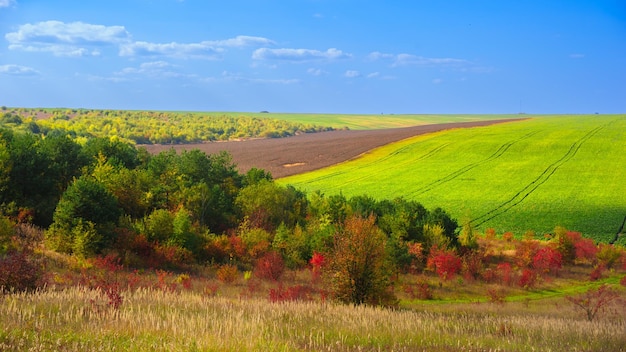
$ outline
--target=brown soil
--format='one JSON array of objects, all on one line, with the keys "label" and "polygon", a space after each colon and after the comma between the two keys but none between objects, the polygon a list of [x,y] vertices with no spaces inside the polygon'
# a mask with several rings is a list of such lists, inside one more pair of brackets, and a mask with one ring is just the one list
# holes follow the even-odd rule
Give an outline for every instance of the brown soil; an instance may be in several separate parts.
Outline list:
[{"label": "brown soil", "polygon": [[235,164],[240,172],[245,172],[254,167],[269,171],[275,179],[322,168],[352,159],[372,149],[394,142],[418,135],[456,128],[463,128],[489,125],[499,123],[514,121],[510,119],[426,125],[403,128],[372,130],[344,130],[305,134],[291,137],[274,139],[256,139],[250,140],[178,145],[144,145],[149,152],[154,154],[173,148],[178,151],[196,149],[212,154],[227,150],[232,156]]}]

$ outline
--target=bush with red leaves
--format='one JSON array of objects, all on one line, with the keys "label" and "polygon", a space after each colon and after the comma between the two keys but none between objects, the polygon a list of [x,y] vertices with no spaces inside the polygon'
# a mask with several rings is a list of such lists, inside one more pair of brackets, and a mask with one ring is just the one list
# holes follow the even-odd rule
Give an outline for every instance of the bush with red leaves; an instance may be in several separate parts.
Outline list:
[{"label": "bush with red leaves", "polygon": [[0,293],[3,291],[28,291],[36,289],[44,284],[44,272],[42,266],[30,257],[27,251],[11,252],[0,258]]},{"label": "bush with red leaves", "polygon": [[257,260],[254,271],[254,274],[258,277],[262,279],[270,280],[274,281],[278,281],[282,275],[285,269],[285,265],[283,260],[279,253],[274,251],[270,251]]},{"label": "bush with red leaves", "polygon": [[554,275],[558,275],[559,270],[562,268],[563,260],[562,254],[557,250],[550,247],[544,247],[537,250],[533,257],[533,267],[537,270],[546,273],[550,273]]},{"label": "bush with red leaves", "polygon": [[462,268],[462,263],[461,258],[452,250],[440,249],[434,246],[431,250],[427,262],[427,266],[430,270],[434,269],[439,277],[443,280],[448,280],[454,277]]},{"label": "bush with red leaves", "polygon": [[298,301],[311,300],[311,290],[309,287],[302,285],[298,285],[287,287],[283,287],[281,283],[277,288],[269,290],[269,300],[274,303],[278,302],[293,301]]}]

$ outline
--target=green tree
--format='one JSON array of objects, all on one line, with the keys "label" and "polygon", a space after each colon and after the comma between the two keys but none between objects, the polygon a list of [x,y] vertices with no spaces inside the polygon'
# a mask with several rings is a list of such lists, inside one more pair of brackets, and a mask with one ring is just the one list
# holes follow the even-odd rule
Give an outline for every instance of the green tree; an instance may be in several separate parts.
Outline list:
[{"label": "green tree", "polygon": [[83,176],[75,180],[67,189],[62,196],[55,210],[52,224],[47,232],[47,238],[53,249],[63,252],[72,252],[76,236],[73,228],[80,227],[88,229],[92,224],[98,236],[89,236],[87,240],[94,241],[90,243],[83,243],[81,248],[86,248],[96,253],[112,243],[113,228],[121,213],[115,197],[100,183],[91,178]]}]

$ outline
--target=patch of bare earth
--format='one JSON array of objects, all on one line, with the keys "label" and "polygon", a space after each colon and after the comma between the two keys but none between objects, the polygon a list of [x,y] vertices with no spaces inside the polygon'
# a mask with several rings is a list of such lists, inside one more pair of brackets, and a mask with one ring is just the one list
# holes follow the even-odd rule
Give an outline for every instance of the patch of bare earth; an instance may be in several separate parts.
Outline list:
[{"label": "patch of bare earth", "polygon": [[214,142],[196,144],[174,145],[143,145],[149,152],[154,154],[172,148],[178,151],[185,150],[198,149],[208,154],[214,154],[224,150],[232,155],[233,160],[240,172],[246,172],[253,167],[270,171],[275,179],[322,168],[352,159],[372,149],[394,142],[415,136],[450,129],[483,126],[499,123],[515,121],[511,119],[425,125],[402,128],[371,130],[342,130],[326,132],[304,134],[291,137],[274,139],[257,139],[242,141]]}]

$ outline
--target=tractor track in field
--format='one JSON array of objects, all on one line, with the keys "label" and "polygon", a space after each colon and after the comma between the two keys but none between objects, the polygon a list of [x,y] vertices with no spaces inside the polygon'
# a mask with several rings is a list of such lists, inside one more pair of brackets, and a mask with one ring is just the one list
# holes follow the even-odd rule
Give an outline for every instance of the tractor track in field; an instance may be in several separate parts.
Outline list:
[{"label": "tractor track in field", "polygon": [[601,130],[608,126],[610,123],[605,125],[596,127],[587,133],[571,145],[567,152],[559,159],[547,167],[541,174],[515,194],[508,200],[502,203],[493,209],[482,215],[471,220],[470,223],[473,226],[479,226],[507,212],[521,203],[537,189],[542,185],[549,180],[552,175],[564,164],[573,158],[578,152],[584,143],[590,139]]},{"label": "tractor track in field", "polygon": [[[401,167],[404,165],[411,164],[418,161],[424,160],[433,156],[438,152],[442,150],[446,147],[452,143],[445,143],[434,148],[417,158],[406,161],[402,163],[396,164],[395,167]],[[377,164],[381,162],[389,159],[394,156],[396,156],[410,149],[412,147],[411,145],[402,147],[387,155],[372,162],[361,165],[354,169],[363,169]],[[333,172],[333,173],[316,178],[304,183],[312,183],[329,178],[343,174],[344,172]],[[357,177],[349,180],[349,182],[354,182],[366,179],[371,177],[374,175],[381,173],[385,171],[378,171],[374,170],[365,176]]]},{"label": "tractor track in field", "polygon": [[508,142],[502,145],[491,155],[484,159],[467,165],[449,174],[415,190],[410,193],[411,196],[418,196],[428,192],[444,184],[453,180],[479,166],[497,159],[503,155],[511,146],[538,133],[536,130],[535,132],[531,132],[517,139]]}]

